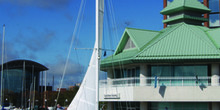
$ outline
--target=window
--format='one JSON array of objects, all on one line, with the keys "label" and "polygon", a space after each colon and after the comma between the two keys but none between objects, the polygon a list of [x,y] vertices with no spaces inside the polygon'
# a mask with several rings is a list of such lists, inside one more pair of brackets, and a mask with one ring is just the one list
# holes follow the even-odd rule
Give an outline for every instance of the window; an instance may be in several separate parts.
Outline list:
[{"label": "window", "polygon": [[156,76],[171,77],[176,77],[181,76],[179,77],[186,76],[208,76],[208,66],[206,65],[188,65],[184,66],[151,66],[151,76]]},{"label": "window", "polygon": [[140,73],[140,67],[135,67],[131,68],[119,69],[115,69],[115,73],[114,71],[115,75],[114,74],[115,78],[126,78],[135,77],[139,77]]},{"label": "window", "polygon": [[135,48],[135,46],[131,39],[129,38],[131,37],[129,37],[126,44],[124,48],[124,50],[132,48]]},{"label": "window", "polygon": [[[173,65],[169,66],[151,66],[151,75],[152,77],[156,76],[160,78],[157,80],[158,85],[180,86],[181,85],[187,86],[204,85],[208,85],[209,81],[207,77],[207,79],[201,79],[198,77],[204,77],[208,76],[208,66],[206,65],[192,65],[178,66]],[[155,84],[155,80],[151,80],[151,84],[153,85]],[[186,79],[181,79],[184,77],[189,77]]]},{"label": "window", "polygon": [[158,102],[160,103],[154,102],[156,103],[150,103],[150,110],[209,110],[209,104],[204,102]]},{"label": "window", "polygon": [[140,110],[140,103],[138,102],[114,102],[114,110]]}]

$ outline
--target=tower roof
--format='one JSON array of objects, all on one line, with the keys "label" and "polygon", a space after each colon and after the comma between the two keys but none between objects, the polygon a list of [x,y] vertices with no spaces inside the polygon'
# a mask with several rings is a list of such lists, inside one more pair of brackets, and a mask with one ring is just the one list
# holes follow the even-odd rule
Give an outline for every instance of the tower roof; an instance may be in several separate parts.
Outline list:
[{"label": "tower roof", "polygon": [[201,13],[206,13],[211,11],[211,10],[202,4],[197,0],[175,0],[172,2],[165,8],[160,12],[161,14],[166,15],[174,13],[185,10],[190,10],[195,11]]}]

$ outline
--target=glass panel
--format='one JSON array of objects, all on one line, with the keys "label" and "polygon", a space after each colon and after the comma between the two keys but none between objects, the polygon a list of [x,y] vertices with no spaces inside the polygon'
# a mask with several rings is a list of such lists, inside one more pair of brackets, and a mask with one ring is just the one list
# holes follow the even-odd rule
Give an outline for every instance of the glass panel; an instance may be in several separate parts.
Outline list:
[{"label": "glass panel", "polygon": [[174,0],[167,0],[167,5],[168,5]]},{"label": "glass panel", "polygon": [[129,38],[124,48],[124,50],[132,48],[135,48],[135,46],[131,39]]},{"label": "glass panel", "polygon": [[[204,85],[208,85],[208,78],[206,79],[202,79],[199,77],[207,77],[208,75],[208,66],[206,65],[189,65],[185,66],[152,66],[151,69],[151,76],[153,77],[157,76],[159,78],[157,79],[158,85],[163,85],[168,86],[172,85],[173,86],[181,86],[179,85],[186,86]],[[155,82],[155,80],[152,80],[151,83],[153,86]],[[184,79],[184,77],[191,77],[188,79]],[[175,77],[177,78],[174,78]]]},{"label": "glass panel", "polygon": [[153,78],[155,76],[161,77],[159,76],[164,76],[168,77],[172,76],[172,67],[170,66],[152,66],[151,70],[151,74]]},{"label": "glass panel", "polygon": [[138,102],[114,102],[114,110],[140,110],[140,103]]},{"label": "glass panel", "polygon": [[174,69],[174,76],[208,76],[208,67],[206,66],[175,66]]},{"label": "glass panel", "polygon": [[219,26],[220,26],[219,18],[220,20],[219,16],[220,16],[219,14],[210,14],[210,19],[209,24],[210,22],[210,27]]},{"label": "glass panel", "polygon": [[219,12],[219,0],[209,0],[209,7],[211,10],[211,12]]},{"label": "glass panel", "polygon": [[184,103],[178,102],[166,102],[162,103],[151,103],[150,106],[151,104],[150,109],[153,110],[209,110],[208,103],[197,103],[193,102],[187,103],[189,102]]}]

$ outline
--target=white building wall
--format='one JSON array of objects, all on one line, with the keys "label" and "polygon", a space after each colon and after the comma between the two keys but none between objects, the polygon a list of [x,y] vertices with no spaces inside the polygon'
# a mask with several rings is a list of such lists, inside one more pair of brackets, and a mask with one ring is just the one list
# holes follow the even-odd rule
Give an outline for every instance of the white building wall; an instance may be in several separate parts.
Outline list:
[{"label": "white building wall", "polygon": [[[178,102],[186,101],[195,102],[220,102],[220,86],[170,86],[162,87],[162,89],[159,85],[157,88],[155,88],[151,86],[144,86],[140,87],[113,87],[106,89],[108,88],[100,88],[100,101],[139,101],[143,102],[148,101],[156,101],[165,102],[169,101]],[[116,98],[105,98],[105,95],[118,95],[118,97]]]},{"label": "white building wall", "polygon": [[147,84],[147,80],[146,80],[148,72],[147,74],[148,71],[147,68],[148,68],[147,65],[143,64],[141,64],[140,67],[140,85],[143,86]]},{"label": "white building wall", "polygon": [[211,67],[211,75],[212,73],[211,80],[211,85],[214,86],[219,86],[219,64],[212,64]]}]

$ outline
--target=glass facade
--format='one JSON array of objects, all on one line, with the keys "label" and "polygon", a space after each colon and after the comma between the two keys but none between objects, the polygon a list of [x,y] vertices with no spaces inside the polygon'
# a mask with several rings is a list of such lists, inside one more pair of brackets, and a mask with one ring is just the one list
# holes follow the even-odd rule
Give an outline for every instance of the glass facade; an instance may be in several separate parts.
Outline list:
[{"label": "glass facade", "polygon": [[151,76],[166,77],[188,77],[193,76],[191,77],[198,76],[208,76],[208,66],[206,65],[192,65],[186,66],[188,65],[184,66],[177,66],[173,65],[175,66],[151,66]]},{"label": "glass facade", "polygon": [[[32,85],[34,81],[34,76],[36,79],[35,83],[36,82],[35,86],[38,87],[39,87],[39,72],[32,73],[29,71],[25,71],[25,75],[24,76],[23,69],[8,69],[10,70],[5,70],[3,71],[4,75],[4,82],[3,80],[4,84],[3,86],[4,90],[8,91],[12,91],[13,92],[18,93],[22,92],[22,87],[24,91],[27,90],[29,91],[31,87],[31,83]],[[38,90],[38,88],[35,89]]]},{"label": "glass facade", "polygon": [[115,69],[114,76],[114,78],[128,78],[135,77],[139,77],[140,73],[140,67],[135,67],[131,68],[119,69]]},{"label": "glass facade", "polygon": [[[157,82],[159,85],[170,86],[178,86],[182,85],[186,86],[205,85],[207,86],[209,84],[209,80],[207,79],[198,79],[201,77],[208,77],[208,65],[186,65],[180,66],[176,65],[170,66],[164,66],[166,65],[160,66],[161,65],[157,66],[151,66],[151,75],[152,77],[156,76],[160,78],[161,76],[162,78],[163,79],[158,79]],[[181,78],[185,78],[183,77],[192,77],[189,79],[181,80]],[[155,85],[156,82],[153,79],[151,82],[152,85]]]},{"label": "glass facade", "polygon": [[179,102],[163,102],[159,103],[155,102],[156,103],[152,103],[148,104],[150,105],[149,109],[152,110],[209,110],[209,103],[197,102],[183,102],[185,103]]},{"label": "glass facade", "polygon": [[20,69],[7,69],[3,70],[4,75],[3,78],[3,89],[4,99],[6,99],[8,100],[3,103],[12,103],[14,106],[19,107],[22,105],[22,100],[23,102],[23,104],[28,100],[29,96],[30,90],[33,91],[34,85],[34,78],[35,80],[35,90],[38,91],[39,84],[39,80],[40,76],[39,77],[39,72],[36,72],[32,73],[32,70],[25,70],[25,73],[24,73],[22,68]]},{"label": "glass facade", "polygon": [[114,110],[140,110],[140,103],[138,102],[115,102],[114,105]]}]

